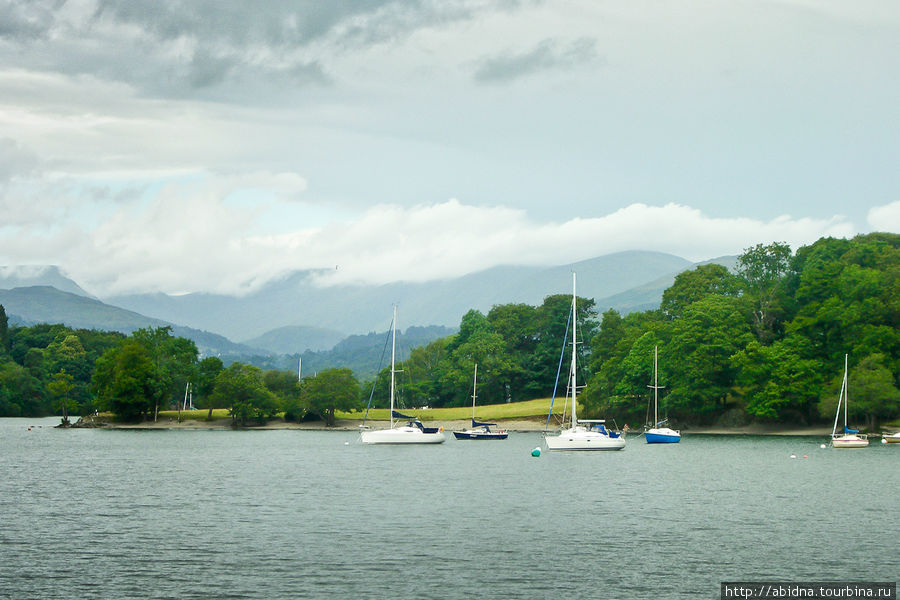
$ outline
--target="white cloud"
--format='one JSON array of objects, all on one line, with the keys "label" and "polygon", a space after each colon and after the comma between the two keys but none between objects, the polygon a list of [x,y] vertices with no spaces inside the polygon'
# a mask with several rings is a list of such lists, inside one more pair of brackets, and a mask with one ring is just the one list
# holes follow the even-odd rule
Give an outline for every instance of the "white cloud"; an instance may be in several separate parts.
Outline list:
[{"label": "white cloud", "polygon": [[900,200],[889,204],[872,207],[868,213],[867,221],[870,227],[874,231],[900,232]]},{"label": "white cloud", "polygon": [[[406,208],[395,205],[378,205],[351,219],[322,225],[298,222],[290,233],[271,235],[258,227],[259,221],[290,213],[290,205],[278,198],[249,204],[225,202],[235,187],[226,185],[227,179],[164,187],[146,204],[121,206],[93,229],[63,228],[56,232],[21,236],[9,255],[0,258],[11,263],[28,256],[39,256],[60,265],[80,283],[100,295],[143,291],[243,293],[282,273],[302,269],[323,269],[318,280],[321,285],[355,282],[375,284],[401,280],[424,281],[459,276],[501,264],[558,265],[625,250],[637,249],[670,252],[696,261],[739,252],[756,243],[785,241],[795,248],[824,236],[854,236],[854,226],[840,216],[824,220],[783,217],[767,221],[744,218],[711,218],[695,208],[674,204],[659,206],[635,204],[601,217],[573,219],[559,222],[537,222],[521,210],[499,206],[478,208],[455,200]],[[272,176],[290,190],[303,186],[300,179],[289,174]],[[244,181],[267,180],[265,174],[254,174]]]},{"label": "white cloud", "polygon": [[[124,2],[70,2],[61,7],[50,1],[13,3],[0,56],[8,58],[0,81],[0,264],[59,264],[95,293],[138,291],[243,291],[276,274],[293,269],[328,268],[322,283],[451,277],[498,264],[561,264],[626,249],[650,249],[702,260],[777,239],[796,247],[825,235],[852,236],[867,218],[873,229],[900,229],[896,205],[869,208],[882,198],[896,198],[897,121],[889,119],[897,93],[897,55],[883,52],[900,27],[898,3],[882,0],[857,5],[838,1],[782,0],[765,4],[689,2],[683,6],[459,0],[447,3],[343,2],[309,13],[291,5],[221,11],[215,3],[201,3],[195,14]],[[491,64],[494,85],[480,85],[471,74]],[[192,88],[191,75],[210,85]]]},{"label": "white cloud", "polygon": [[846,237],[855,234],[855,226],[839,216],[824,220],[784,216],[768,221],[745,218],[712,218],[691,207],[674,204],[662,206],[632,205],[605,216],[596,218],[578,218],[562,222],[540,223],[529,218],[524,211],[500,207],[478,208],[452,200],[443,203],[403,209],[395,206],[379,206],[370,210],[356,222],[342,227],[335,226],[296,237],[284,236],[285,243],[308,257],[330,255],[334,260],[321,263],[339,265],[338,269],[323,275],[322,284],[358,281],[377,283],[399,280],[423,281],[460,275],[502,264],[558,265],[625,250],[652,250],[671,253],[693,260],[702,260],[740,252],[753,244],[783,241],[795,248],[824,236]]}]

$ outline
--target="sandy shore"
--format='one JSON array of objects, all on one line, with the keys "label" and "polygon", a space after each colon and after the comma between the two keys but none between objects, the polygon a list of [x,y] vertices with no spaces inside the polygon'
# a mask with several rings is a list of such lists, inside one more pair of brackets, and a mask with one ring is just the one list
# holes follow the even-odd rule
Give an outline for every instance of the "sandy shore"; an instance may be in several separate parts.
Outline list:
[{"label": "sandy shore", "polygon": [[[150,421],[139,423],[117,423],[109,422],[101,426],[105,428],[118,429],[204,430],[213,429],[229,429],[233,427],[230,419],[216,419],[211,421],[201,420],[184,420],[179,423],[176,419],[162,418],[154,422]],[[293,422],[286,422],[280,419],[273,419],[264,425],[255,425],[244,428],[255,430],[316,430],[339,431],[358,431],[362,420],[337,420],[334,427],[326,427],[323,422],[318,421],[297,423]],[[497,422],[500,428],[509,431],[542,431],[545,423],[541,422],[523,420]],[[470,425],[470,420],[450,420],[448,421],[429,421],[425,424],[429,427],[442,427],[446,431],[467,429]],[[387,422],[369,420],[367,424],[376,429],[388,427]]]},{"label": "sandy shore", "polygon": [[[683,435],[768,435],[791,436],[829,436],[832,430],[826,426],[802,427],[794,425],[772,425],[752,424],[746,426],[730,428],[708,427],[682,428]],[[111,422],[101,418],[94,426],[115,429],[186,430],[212,430],[233,428],[230,419],[216,419],[211,421],[192,419],[187,419],[180,422],[173,418],[165,417],[158,420],[132,424]],[[339,431],[358,431],[361,420],[337,420],[335,427],[326,427],[323,422],[288,422],[278,419],[274,419],[265,424],[245,428],[255,430],[316,430]],[[536,432],[543,431],[545,427],[545,419],[525,420],[498,421],[499,428],[513,432]],[[445,421],[427,421],[428,427],[443,427],[444,431],[463,430],[470,426],[469,420],[447,420]],[[387,421],[368,421],[373,428],[382,428],[387,426]],[[629,435],[634,436],[640,435],[640,431],[634,431]]]}]

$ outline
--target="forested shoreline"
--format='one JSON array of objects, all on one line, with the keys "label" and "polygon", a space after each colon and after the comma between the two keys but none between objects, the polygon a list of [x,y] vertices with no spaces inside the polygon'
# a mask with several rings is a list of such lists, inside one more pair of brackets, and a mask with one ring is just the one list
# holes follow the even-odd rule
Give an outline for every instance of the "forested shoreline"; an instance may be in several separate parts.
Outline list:
[{"label": "forested shoreline", "polygon": [[[714,263],[681,273],[664,293],[659,309],[621,315],[613,309],[597,314],[593,299],[577,298],[580,361],[584,415],[638,423],[646,421],[654,348],[658,348],[663,411],[673,424],[820,423],[833,417],[846,353],[850,359],[851,419],[870,430],[900,415],[900,332],[900,234],[874,233],[849,239],[824,238],[793,253],[785,243],[760,244],[744,251],[734,272]],[[140,329],[129,335],[48,325],[11,327],[0,306],[0,416],[35,416],[110,411],[126,421],[152,418],[156,411],[181,407],[188,392],[198,408],[229,408],[236,423],[262,422],[282,412],[287,420],[315,418],[333,422],[335,410],[363,409],[370,397],[374,406],[386,406],[389,368],[383,368],[374,382],[360,383],[348,368],[325,369],[299,382],[295,371],[264,370],[237,362],[226,366],[216,357],[201,358],[193,341],[171,335],[170,328]],[[399,365],[398,401],[402,407],[468,405],[475,363],[479,366],[479,403],[492,404],[565,395],[570,349],[562,347],[569,330],[571,296],[551,295],[541,305],[507,304],[494,306],[486,315],[473,309],[463,316],[458,333],[412,349],[409,358]]]}]

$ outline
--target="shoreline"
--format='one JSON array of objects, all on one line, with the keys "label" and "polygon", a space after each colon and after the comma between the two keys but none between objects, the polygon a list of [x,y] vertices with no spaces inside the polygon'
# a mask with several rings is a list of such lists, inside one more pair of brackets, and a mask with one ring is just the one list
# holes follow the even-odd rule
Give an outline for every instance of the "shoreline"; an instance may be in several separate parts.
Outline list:
[{"label": "shoreline", "polygon": [[[244,427],[233,427],[230,419],[216,419],[209,421],[202,419],[185,419],[180,422],[170,417],[161,418],[155,422],[149,421],[138,423],[115,423],[104,417],[87,416],[79,419],[73,428],[97,428],[121,430],[259,430],[358,431],[363,420],[349,419],[338,419],[334,427],[326,427],[322,421],[300,422],[286,422],[280,419],[272,419],[264,425],[255,425]],[[822,437],[831,435],[831,429],[824,426],[773,425],[752,424],[738,427],[695,427],[681,429],[683,435],[749,435],[772,436],[801,436]],[[497,421],[498,428],[509,432],[526,433],[542,432],[545,427],[545,420],[514,419]],[[469,420],[429,420],[427,426],[442,427],[445,432],[467,429],[470,425]],[[387,421],[370,421],[375,429],[386,427]],[[632,438],[641,435],[641,431],[635,429],[627,435]]]}]

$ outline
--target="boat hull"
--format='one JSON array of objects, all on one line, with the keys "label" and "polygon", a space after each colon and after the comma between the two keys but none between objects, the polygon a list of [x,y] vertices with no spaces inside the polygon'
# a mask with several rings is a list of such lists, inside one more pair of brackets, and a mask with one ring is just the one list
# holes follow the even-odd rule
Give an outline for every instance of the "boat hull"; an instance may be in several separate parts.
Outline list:
[{"label": "boat hull", "polygon": [[668,444],[680,442],[681,436],[679,432],[666,428],[661,428],[657,429],[650,429],[645,432],[645,441],[649,444]]},{"label": "boat hull", "polygon": [[832,438],[832,446],[835,448],[865,448],[870,444],[866,437],[855,435],[845,435],[843,436]]},{"label": "boat hull", "polygon": [[458,431],[454,431],[453,434],[457,440],[500,440],[507,439],[508,434],[507,432],[480,432]]},{"label": "boat hull", "polygon": [[900,444],[900,434],[895,434],[891,435],[887,435],[883,436],[883,440],[887,443],[892,444],[892,443],[896,443]]},{"label": "boat hull", "polygon": [[545,436],[545,441],[549,450],[577,450],[598,451],[607,450],[612,451],[625,449],[625,437],[613,437],[594,431],[582,430],[563,430],[558,436]]},{"label": "boat hull", "polygon": [[445,436],[443,432],[427,433],[416,427],[411,427],[405,426],[392,429],[365,431],[361,433],[361,441],[366,444],[438,444],[445,442]]}]

